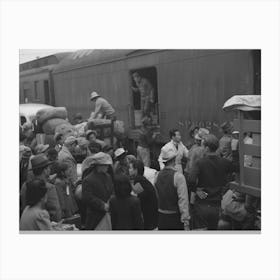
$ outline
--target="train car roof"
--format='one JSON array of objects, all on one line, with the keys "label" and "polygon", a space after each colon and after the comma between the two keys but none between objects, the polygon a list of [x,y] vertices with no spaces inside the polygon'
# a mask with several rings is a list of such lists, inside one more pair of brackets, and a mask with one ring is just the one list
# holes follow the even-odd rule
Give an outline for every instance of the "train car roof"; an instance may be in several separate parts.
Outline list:
[{"label": "train car roof", "polygon": [[33,69],[39,68],[51,65],[54,65],[59,63],[65,58],[71,54],[73,53],[71,52],[60,52],[62,53],[57,53],[39,58],[33,60],[20,64],[20,71],[27,71]]},{"label": "train car roof", "polygon": [[125,59],[130,56],[135,56],[144,54],[157,51],[158,50],[146,50],[124,49],[113,49],[115,50],[108,49],[104,50],[96,49],[85,49],[74,52],[58,64],[53,72],[56,73],[87,67],[100,64],[112,62],[113,61]]}]

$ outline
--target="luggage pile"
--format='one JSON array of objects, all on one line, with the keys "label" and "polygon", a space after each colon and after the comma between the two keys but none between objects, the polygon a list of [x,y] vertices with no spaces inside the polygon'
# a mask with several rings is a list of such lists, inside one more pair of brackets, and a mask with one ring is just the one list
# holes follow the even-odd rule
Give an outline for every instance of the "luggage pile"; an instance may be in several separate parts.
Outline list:
[{"label": "luggage pile", "polygon": [[[71,125],[67,119],[67,111],[65,107],[55,107],[53,108],[48,108],[42,109],[37,112],[36,117],[37,123],[41,131],[46,135],[45,138],[45,143],[49,142],[48,139],[53,139],[53,135],[57,133],[60,133],[65,136],[72,135],[76,134],[75,133],[74,127]],[[51,144],[53,143],[49,143],[47,144]]]}]

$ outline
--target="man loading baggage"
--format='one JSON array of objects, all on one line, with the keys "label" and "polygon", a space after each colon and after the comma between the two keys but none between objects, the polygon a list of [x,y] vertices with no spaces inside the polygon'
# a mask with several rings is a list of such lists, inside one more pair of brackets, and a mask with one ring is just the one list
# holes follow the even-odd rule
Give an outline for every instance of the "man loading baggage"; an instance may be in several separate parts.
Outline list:
[{"label": "man loading baggage", "polygon": [[101,97],[100,96],[97,92],[94,91],[90,93],[90,99],[94,104],[95,107],[94,112],[91,113],[90,118],[91,119],[108,119],[115,120],[115,118],[116,120],[115,111],[111,104],[105,99]]}]

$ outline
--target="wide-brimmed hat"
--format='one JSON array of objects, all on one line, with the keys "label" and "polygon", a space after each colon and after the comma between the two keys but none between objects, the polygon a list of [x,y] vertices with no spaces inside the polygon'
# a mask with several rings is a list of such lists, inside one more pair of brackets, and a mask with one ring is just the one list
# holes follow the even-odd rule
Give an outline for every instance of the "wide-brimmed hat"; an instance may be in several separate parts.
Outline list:
[{"label": "wide-brimmed hat", "polygon": [[171,160],[177,156],[177,154],[174,150],[169,148],[164,148],[164,146],[161,150],[162,160],[162,162],[167,162]]},{"label": "wide-brimmed hat", "polygon": [[236,131],[236,130],[231,133],[233,134],[239,134],[239,131]]},{"label": "wide-brimmed hat", "polygon": [[42,168],[49,166],[49,165],[53,163],[52,162],[48,160],[48,158],[43,154],[38,154],[40,155],[36,155],[31,158],[31,162],[32,170]]},{"label": "wide-brimmed hat", "polygon": [[49,147],[49,144],[43,145],[45,144],[38,144],[35,148],[35,153],[36,155],[39,154],[43,153],[47,151]]},{"label": "wide-brimmed hat", "polygon": [[96,92],[94,91],[90,93],[90,100],[93,100],[95,98],[101,96]]},{"label": "wide-brimmed hat", "polygon": [[126,152],[123,148],[120,148],[116,149],[116,151],[114,153],[115,158],[117,158],[126,153]]},{"label": "wide-brimmed hat", "polygon": [[196,140],[202,140],[202,139],[204,136],[209,134],[209,130],[205,128],[199,128],[199,129],[198,131],[194,137]]},{"label": "wide-brimmed hat", "polygon": [[87,169],[93,165],[112,165],[113,163],[111,156],[103,152],[99,152],[95,154],[86,158],[83,162],[82,165],[82,173]]}]

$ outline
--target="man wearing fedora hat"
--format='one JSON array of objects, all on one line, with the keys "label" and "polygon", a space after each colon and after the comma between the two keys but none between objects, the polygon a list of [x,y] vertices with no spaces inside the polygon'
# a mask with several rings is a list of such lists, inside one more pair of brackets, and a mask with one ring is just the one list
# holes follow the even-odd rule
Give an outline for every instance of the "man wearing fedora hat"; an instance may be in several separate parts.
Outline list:
[{"label": "man wearing fedora hat", "polygon": [[[32,170],[34,175],[34,179],[39,179],[44,181],[46,185],[47,191],[47,196],[46,209],[49,213],[51,220],[57,222],[61,220],[61,209],[57,193],[55,186],[49,183],[50,167],[50,165],[53,163],[48,160],[46,156],[42,154],[38,154],[31,158],[31,162]],[[23,211],[26,206],[27,206],[26,197],[26,190],[27,186],[25,182],[21,189],[21,210]]]},{"label": "man wearing fedora hat", "polygon": [[90,101],[92,101],[93,102],[95,107],[94,112],[91,113],[90,118],[91,119],[105,119],[103,118],[111,119],[115,119],[115,111],[111,104],[105,99],[101,97],[100,96],[97,92],[94,91],[90,93]]},{"label": "man wearing fedora hat", "polygon": [[86,215],[85,228],[88,230],[94,230],[104,217],[109,210],[109,206],[108,202],[113,192],[113,183],[111,177],[108,173],[108,167],[113,164],[112,159],[107,153],[99,152],[91,157],[91,162],[87,165],[93,166],[93,167],[89,174],[83,178],[82,183],[82,200],[86,207]]},{"label": "man wearing fedora hat", "polygon": [[158,204],[159,208],[158,210],[159,214],[158,227],[159,230],[189,230],[189,222],[190,218],[189,213],[189,208],[188,191],[184,175],[179,172],[175,169],[175,162],[177,154],[174,150],[167,147],[163,147],[161,151],[162,161],[165,165],[164,169],[160,171],[155,181],[155,186],[157,190],[158,196]]},{"label": "man wearing fedora hat", "polygon": [[62,148],[58,154],[58,161],[67,165],[66,175],[67,177],[70,181],[72,185],[73,186],[74,186],[78,179],[77,170],[77,163],[74,157],[73,156],[75,149],[78,143],[78,139],[73,136],[68,136],[65,140],[63,145]]}]

